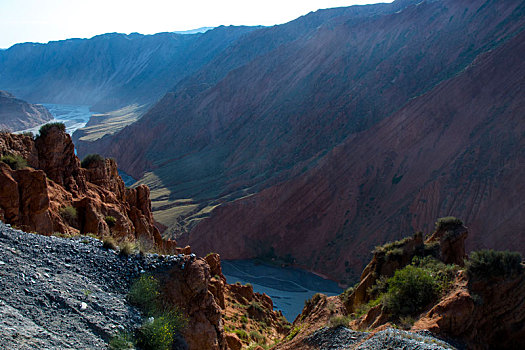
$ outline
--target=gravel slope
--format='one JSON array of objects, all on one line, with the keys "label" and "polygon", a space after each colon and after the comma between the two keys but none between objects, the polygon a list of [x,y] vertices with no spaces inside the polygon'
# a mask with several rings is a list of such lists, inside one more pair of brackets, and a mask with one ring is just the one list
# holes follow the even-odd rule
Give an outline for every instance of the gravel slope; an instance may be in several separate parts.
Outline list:
[{"label": "gravel slope", "polygon": [[168,267],[178,263],[177,257],[165,257],[154,255],[126,257],[119,256],[115,251],[104,249],[101,241],[87,237],[79,237],[72,239],[53,237],[47,237],[14,230],[0,221],[0,349],[101,349],[107,347],[107,341],[120,329],[127,329],[131,330],[140,324],[141,318],[138,310],[128,304],[125,297],[131,281],[142,272],[157,268]]},{"label": "gravel slope", "polygon": [[442,350],[457,349],[445,341],[433,337],[429,332],[421,332],[415,333],[391,328],[378,332],[371,336],[369,332],[364,332],[354,331],[341,326],[334,328],[321,328],[306,339],[306,343],[320,350],[339,350],[344,349],[367,350],[395,349],[416,350]]}]

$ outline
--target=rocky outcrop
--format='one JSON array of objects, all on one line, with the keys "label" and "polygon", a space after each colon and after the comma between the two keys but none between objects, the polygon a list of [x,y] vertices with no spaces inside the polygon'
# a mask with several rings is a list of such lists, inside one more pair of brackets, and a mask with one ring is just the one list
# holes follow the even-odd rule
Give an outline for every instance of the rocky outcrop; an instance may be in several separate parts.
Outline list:
[{"label": "rocky outcrop", "polygon": [[[525,272],[523,263],[519,267],[519,260],[510,268],[503,269],[501,275],[485,271],[492,266],[485,266],[480,274],[467,269],[457,271],[452,283],[441,296],[416,314],[411,315],[416,322],[412,325],[405,325],[398,315],[393,315],[383,304],[365,307],[370,300],[378,297],[377,289],[371,288],[378,281],[393,276],[396,271],[411,263],[416,255],[421,258],[429,256],[449,264],[456,264],[458,268],[465,265],[465,239],[468,234],[467,228],[456,218],[449,217],[437,220],[435,232],[424,243],[420,233],[396,242],[388,243],[375,249],[373,259],[363,271],[360,283],[339,296],[329,297],[318,294],[306,303],[302,312],[295,320],[293,326],[296,332],[277,347],[277,349],[315,349],[324,348],[313,344],[319,341],[317,334],[322,327],[329,326],[326,331],[336,338],[337,330],[332,323],[336,316],[342,317],[338,323],[354,330],[368,330],[369,334],[353,334],[346,348],[352,349],[360,344],[364,346],[363,340],[370,340],[382,331],[391,327],[393,323],[410,330],[406,337],[413,340],[428,331],[440,339],[447,339],[468,349],[516,349],[525,335]],[[323,336],[324,345],[341,341],[341,337],[334,339]],[[437,344],[442,341],[437,339],[431,343]],[[484,260],[483,264],[490,264]]]},{"label": "rocky outcrop", "polygon": [[[211,277],[209,287],[210,292],[214,295],[215,299],[222,310],[224,323],[226,341],[232,349],[244,347],[256,343],[262,344],[268,346],[281,339],[288,331],[289,324],[283,316],[281,311],[274,311],[272,299],[268,295],[255,292],[250,284],[245,285],[237,284],[227,284],[222,272],[219,254],[210,253],[204,258],[210,267]],[[258,338],[247,337],[241,338],[237,335],[236,331],[248,334],[259,334]]]},{"label": "rocky outcrop", "polygon": [[40,125],[54,118],[51,114],[44,106],[36,104],[31,104],[16,98],[11,94],[5,91],[0,91],[0,129],[6,129],[12,131],[16,131],[28,129]]},{"label": "rocky outcrop", "polygon": [[0,162],[0,217],[6,222],[27,230],[45,234],[58,233],[90,233],[99,236],[111,235],[120,240],[124,239],[141,240],[145,243],[156,245],[160,250],[175,250],[175,241],[163,241],[158,230],[154,225],[148,188],[143,185],[133,189],[126,188],[118,173],[116,162],[111,159],[103,159],[94,161],[82,168],[79,160],[75,154],[71,137],[58,127],[52,127],[34,140],[29,136],[0,133],[0,155],[17,155],[27,160],[28,167],[21,169],[12,169],[6,163]]},{"label": "rocky outcrop", "polygon": [[182,333],[191,350],[206,349],[214,350],[223,349],[228,349],[227,343],[224,336],[224,327],[222,317],[222,310],[209,288],[211,276],[210,273],[210,266],[202,259],[198,259],[193,261],[188,258],[185,262],[184,268],[176,268],[171,270],[162,280],[164,294],[169,301],[180,308],[183,312],[188,317],[189,323],[184,329]]},{"label": "rocky outcrop", "polygon": [[437,335],[461,340],[467,344],[469,349],[518,349],[525,338],[525,274],[523,273],[506,278],[502,276],[488,280],[480,280],[476,281],[468,278],[467,274],[463,272],[456,282],[454,288],[437,304],[414,324],[413,330],[426,329]]},{"label": "rocky outcrop", "polygon": [[[159,274],[163,296],[171,303],[177,306],[188,318],[188,325],[183,329],[182,334],[190,350],[211,349],[240,349],[249,343],[250,339],[240,339],[234,332],[235,328],[247,331],[257,331],[263,337],[267,338],[267,345],[272,344],[274,340],[280,339],[286,332],[285,327],[287,323],[282,317],[281,313],[273,310],[273,303],[267,295],[254,292],[252,286],[228,285],[222,273],[219,254],[210,254],[200,260],[190,256],[185,257],[182,264],[164,273]],[[233,315],[244,316],[245,321],[242,325]],[[259,325],[264,324],[264,328]]]}]

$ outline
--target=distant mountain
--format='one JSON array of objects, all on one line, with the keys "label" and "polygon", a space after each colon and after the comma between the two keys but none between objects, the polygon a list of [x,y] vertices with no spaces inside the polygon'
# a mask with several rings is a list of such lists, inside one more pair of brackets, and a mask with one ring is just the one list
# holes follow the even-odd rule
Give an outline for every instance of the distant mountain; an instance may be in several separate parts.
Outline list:
[{"label": "distant mountain", "polygon": [[136,103],[141,105],[153,103],[184,77],[196,71],[211,60],[235,40],[255,29],[250,27],[219,27],[204,33],[185,35],[170,33],[161,33],[153,35],[143,35],[136,33],[128,35],[113,33],[96,36],[90,39],[72,39],[41,44],[29,43],[15,45],[4,51],[0,51],[0,89],[11,91],[18,96],[32,102],[38,102],[91,105],[95,111],[107,111]]},{"label": "distant mountain", "polygon": [[54,118],[51,114],[44,106],[40,105],[30,104],[25,101],[18,99],[10,93],[5,91],[0,91],[0,129],[7,129],[11,131],[15,131],[24,130],[46,122]]},{"label": "distant mountain", "polygon": [[199,28],[190,30],[180,31],[175,31],[172,33],[179,34],[192,34],[203,33],[208,31],[214,28],[215,27],[201,27]]}]

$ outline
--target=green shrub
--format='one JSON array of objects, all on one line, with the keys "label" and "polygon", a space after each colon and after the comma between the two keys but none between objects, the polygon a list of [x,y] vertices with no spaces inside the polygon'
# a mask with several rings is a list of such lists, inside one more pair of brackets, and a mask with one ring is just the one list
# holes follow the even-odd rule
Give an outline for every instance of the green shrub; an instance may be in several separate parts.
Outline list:
[{"label": "green shrub", "polygon": [[392,251],[396,250],[396,255],[398,251],[398,250],[403,248],[411,238],[412,237],[406,237],[402,239],[397,241],[391,242],[389,242],[381,246],[378,246],[371,252],[375,254],[382,253],[386,254],[390,251]]},{"label": "green shrub", "polygon": [[88,168],[91,164],[105,160],[103,159],[105,158],[98,154],[89,154],[85,156],[81,163],[81,167],[84,168]]},{"label": "green shrub", "polygon": [[112,350],[122,350],[133,349],[135,348],[134,344],[134,340],[132,335],[126,332],[120,332],[112,338],[109,343],[109,349]]},{"label": "green shrub", "polygon": [[115,226],[117,219],[115,217],[111,216],[105,216],[105,218],[104,219],[109,228],[111,228]]},{"label": "green shrub", "polygon": [[60,209],[59,212],[62,218],[69,223],[75,222],[73,221],[77,219],[77,209],[71,206],[67,206]]},{"label": "green shrub", "polygon": [[412,261],[412,265],[422,268],[428,271],[435,280],[438,285],[439,292],[442,293],[446,292],[451,286],[459,269],[459,266],[452,264],[447,265],[442,262],[431,256],[427,256],[422,258],[415,256]]},{"label": "green shrub", "polygon": [[128,298],[129,302],[137,306],[144,311],[148,315],[152,315],[158,310],[158,306],[157,299],[160,295],[159,288],[160,288],[159,281],[154,277],[150,275],[143,275],[133,283],[128,294]]},{"label": "green shrub", "polygon": [[388,286],[387,292],[383,295],[382,302],[394,315],[409,315],[418,312],[436,298],[439,294],[439,285],[428,270],[410,265],[409,265],[404,268],[395,272],[394,276],[387,280]]},{"label": "green shrub", "polygon": [[39,136],[41,137],[45,137],[49,132],[52,128],[58,128],[60,131],[65,132],[66,128],[64,123],[60,122],[52,122],[54,123],[49,123],[42,126],[39,130]]},{"label": "green shrub", "polygon": [[16,170],[21,169],[27,167],[27,162],[25,159],[18,155],[7,155],[0,157],[0,161],[1,161],[7,164],[11,169]]},{"label": "green shrub", "polygon": [[463,222],[459,219],[455,217],[450,216],[448,217],[443,217],[438,219],[435,224],[436,231],[443,230],[450,230],[463,225]]},{"label": "green shrub", "polygon": [[481,279],[495,277],[508,277],[522,272],[522,268],[521,264],[522,258],[519,252],[500,251],[488,250],[474,251],[470,255],[467,264],[467,271],[470,277]]},{"label": "green shrub", "polygon": [[110,236],[107,236],[103,238],[103,248],[109,249],[116,250],[117,246],[116,242],[114,238]]},{"label": "green shrub", "polygon": [[185,322],[181,314],[174,312],[165,312],[158,315],[151,322],[148,320],[138,329],[136,339],[137,337],[137,344],[141,349],[148,350],[168,350],[172,348],[172,346],[176,332],[180,330],[184,326]]},{"label": "green shrub", "polygon": [[305,300],[304,305],[309,308],[310,307],[311,307],[318,303],[322,297],[323,296],[319,293],[315,293],[310,299]]}]

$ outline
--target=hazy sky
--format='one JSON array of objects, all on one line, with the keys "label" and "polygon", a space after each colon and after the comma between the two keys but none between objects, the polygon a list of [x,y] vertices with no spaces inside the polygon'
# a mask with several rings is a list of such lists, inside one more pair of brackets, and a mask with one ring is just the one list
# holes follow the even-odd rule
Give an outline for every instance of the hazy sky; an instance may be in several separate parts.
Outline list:
[{"label": "hazy sky", "polygon": [[388,0],[245,0],[71,0],[0,0],[0,48],[6,48],[16,43],[25,42],[45,42],[70,38],[88,38],[98,34],[110,32],[153,34],[158,32],[187,30],[202,27],[212,27],[222,25],[270,25],[284,23],[317,9],[378,2],[392,2]]}]

